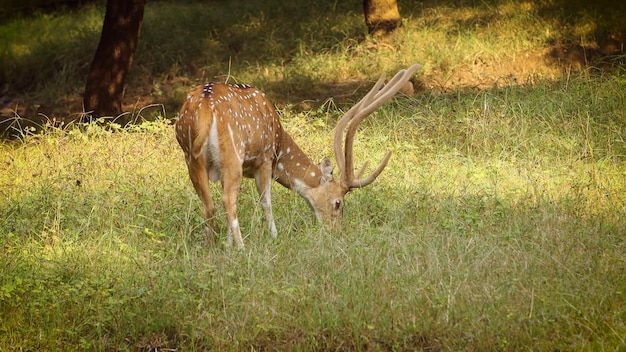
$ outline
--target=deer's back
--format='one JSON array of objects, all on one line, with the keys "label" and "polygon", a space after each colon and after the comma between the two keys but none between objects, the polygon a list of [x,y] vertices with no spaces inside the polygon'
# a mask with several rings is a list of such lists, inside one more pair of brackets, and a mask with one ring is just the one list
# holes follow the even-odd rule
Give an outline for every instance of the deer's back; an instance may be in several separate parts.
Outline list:
[{"label": "deer's back", "polygon": [[246,85],[237,84],[233,85],[218,83],[208,83],[197,87],[189,93],[181,109],[176,126],[177,139],[184,152],[195,157],[204,154],[209,164],[220,169],[226,164],[230,165],[237,164],[242,167],[245,175],[250,177],[253,170],[263,163],[270,162],[275,154],[276,142],[280,128],[278,116],[273,106],[262,91]]}]

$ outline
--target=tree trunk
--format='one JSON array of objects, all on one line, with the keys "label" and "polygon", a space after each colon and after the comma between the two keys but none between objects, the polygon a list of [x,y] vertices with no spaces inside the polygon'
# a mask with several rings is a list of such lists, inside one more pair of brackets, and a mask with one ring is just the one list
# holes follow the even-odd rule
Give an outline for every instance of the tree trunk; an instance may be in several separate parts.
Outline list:
[{"label": "tree trunk", "polygon": [[365,22],[368,28],[369,35],[380,36],[385,36],[392,33],[397,28],[401,25],[401,19],[397,3],[397,0],[363,0],[364,11],[365,15]]},{"label": "tree trunk", "polygon": [[91,114],[90,118],[103,116],[116,117],[122,113],[122,100],[125,80],[131,67],[139,36],[146,0],[107,0],[106,11],[99,43],[92,62],[86,84],[83,102],[85,111]]}]

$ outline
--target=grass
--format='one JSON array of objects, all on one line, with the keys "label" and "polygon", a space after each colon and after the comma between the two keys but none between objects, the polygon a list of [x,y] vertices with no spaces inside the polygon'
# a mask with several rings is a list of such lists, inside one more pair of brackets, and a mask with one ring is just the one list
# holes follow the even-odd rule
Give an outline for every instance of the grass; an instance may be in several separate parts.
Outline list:
[{"label": "grass", "polygon": [[[248,246],[245,252],[206,247],[202,234],[199,203],[191,188],[169,123],[160,120],[114,134],[94,125],[83,129],[54,129],[2,146],[2,243],[5,255],[1,257],[2,349],[45,350],[85,349],[146,350],[177,348],[185,350],[222,349],[497,350],[620,350],[626,337],[625,232],[623,112],[619,104],[606,107],[604,94],[623,102],[622,75],[583,78],[530,88],[512,87],[438,97],[401,98],[388,105],[366,123],[358,139],[359,160],[380,158],[384,148],[394,148],[393,162],[374,185],[349,195],[345,231],[329,234],[315,226],[303,200],[276,185],[274,201],[280,236],[275,242],[270,239],[250,181],[245,183],[240,202],[241,222]],[[316,147],[329,142],[334,113],[285,111],[285,123],[305,149],[320,158],[330,150]],[[224,234],[226,225],[220,212],[218,226]],[[581,104],[579,94],[587,97],[589,105]],[[595,111],[592,124],[586,111]]]},{"label": "grass", "polygon": [[[612,69],[563,70],[539,60],[554,32],[546,27],[569,24],[536,3],[497,2],[442,4],[401,3],[405,24],[398,36],[383,44],[361,36],[361,13],[353,5],[322,3],[315,21],[275,22],[269,20],[295,14],[299,8],[291,3],[260,11],[248,2],[237,18],[226,16],[238,3],[173,5],[165,1],[148,3],[140,51],[127,92],[148,90],[151,101],[167,107],[158,120],[125,127],[48,123],[38,131],[20,130],[19,140],[0,142],[0,350],[305,350],[440,351],[531,350],[620,351],[626,349],[626,143],[626,73],[617,60]],[[238,252],[223,246],[226,229],[223,210],[218,206],[217,227],[221,241],[214,247],[206,246],[198,200],[191,187],[169,118],[187,88],[198,80],[217,77],[263,85],[278,101],[285,127],[315,161],[333,154],[329,142],[337,118],[380,71],[391,72],[415,60],[425,65],[416,82],[421,88],[415,96],[395,98],[363,123],[356,141],[356,160],[376,163],[389,148],[395,151],[388,167],[373,185],[348,195],[343,231],[331,233],[318,228],[303,199],[277,185],[273,187],[274,209],[280,238],[271,240],[251,181],[245,182],[239,200],[240,220],[247,250]],[[102,10],[90,4],[86,9],[17,19],[0,27],[8,37],[43,25],[42,18],[61,24],[72,18],[76,32],[60,25],[64,32],[97,37],[97,23],[88,19]],[[64,73],[30,70],[29,81],[49,79],[49,89],[27,88],[28,95],[45,100],[59,81],[60,96],[79,90],[74,67]],[[61,43],[58,33],[29,43]],[[20,64],[7,74],[22,77]],[[181,42],[166,39],[167,30]],[[89,61],[89,49],[79,50]],[[218,186],[210,187],[219,200]],[[73,53],[71,62],[83,62]]]}]

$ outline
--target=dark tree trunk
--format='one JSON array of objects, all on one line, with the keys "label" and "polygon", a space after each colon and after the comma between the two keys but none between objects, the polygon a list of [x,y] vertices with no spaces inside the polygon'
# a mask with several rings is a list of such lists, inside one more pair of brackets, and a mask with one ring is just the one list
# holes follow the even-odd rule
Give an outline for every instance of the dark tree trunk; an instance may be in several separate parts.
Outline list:
[{"label": "dark tree trunk", "polygon": [[401,25],[401,19],[397,3],[397,0],[363,0],[364,11],[365,15],[365,22],[368,28],[369,35],[380,36],[384,36],[390,34]]},{"label": "dark tree trunk", "polygon": [[100,41],[91,64],[86,84],[83,102],[86,113],[91,113],[91,117],[116,117],[122,113],[122,103],[124,83],[131,67],[139,36],[146,0],[107,0],[106,11],[102,29]]}]

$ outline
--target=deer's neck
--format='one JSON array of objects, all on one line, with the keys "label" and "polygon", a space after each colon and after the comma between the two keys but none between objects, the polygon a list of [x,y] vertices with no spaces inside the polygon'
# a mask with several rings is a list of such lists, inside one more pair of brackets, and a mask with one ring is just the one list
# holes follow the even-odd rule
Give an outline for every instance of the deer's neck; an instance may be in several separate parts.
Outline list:
[{"label": "deer's neck", "polygon": [[277,138],[276,157],[274,161],[273,171],[273,175],[277,182],[285,187],[297,192],[301,195],[305,195],[306,190],[319,186],[322,173],[318,165],[314,163],[300,148],[293,140],[289,134],[280,127]]}]

